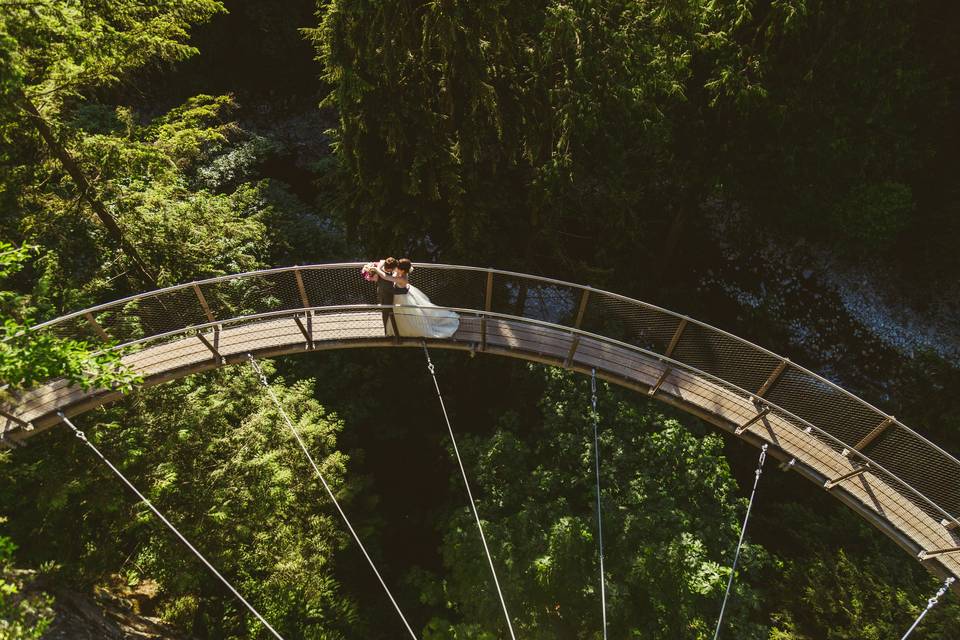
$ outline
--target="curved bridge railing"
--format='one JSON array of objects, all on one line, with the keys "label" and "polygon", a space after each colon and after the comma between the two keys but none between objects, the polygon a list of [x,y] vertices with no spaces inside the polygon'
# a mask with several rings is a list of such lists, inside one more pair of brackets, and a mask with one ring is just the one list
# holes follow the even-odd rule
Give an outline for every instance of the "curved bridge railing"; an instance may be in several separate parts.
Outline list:
[{"label": "curved bridge railing", "polygon": [[[769,441],[783,460],[795,459],[811,479],[846,496],[845,501],[900,543],[943,572],[960,574],[960,461],[896,419],[818,375],[748,341],[688,317],[617,294],[557,280],[491,269],[420,263],[410,279],[436,303],[456,310],[464,316],[461,331],[446,342],[457,348],[501,352],[587,371],[594,365],[602,376],[685,408],[754,442]],[[208,279],[141,294],[72,313],[31,328],[63,337],[109,343],[130,361],[156,353],[166,344],[170,365],[159,365],[153,383],[176,376],[175,344],[195,335],[207,350],[200,364],[194,356],[186,370],[197,370],[241,359],[242,353],[217,346],[243,326],[248,335],[240,349],[269,354],[316,347],[321,343],[415,344],[419,342],[384,338],[373,285],[360,278],[360,262],[279,268]],[[28,392],[19,406],[0,410],[0,437],[8,443],[22,441],[58,421],[54,411],[76,404],[76,394],[48,402],[30,415]],[[741,403],[735,420],[728,410],[683,396],[694,382],[711,387],[712,393]],[[864,480],[868,475],[903,498],[903,507],[895,514],[877,500]],[[809,440],[805,457],[778,441],[776,429],[786,425]],[[843,459],[842,474],[812,463],[815,456]],[[851,501],[849,491],[838,485],[862,481],[863,495]],[[33,395],[34,400],[65,384],[54,381]],[[278,331],[294,332],[285,341],[272,338]],[[634,363],[622,359],[621,353],[636,354]],[[83,406],[103,403],[110,392],[100,391],[101,400]],[[270,324],[285,318],[285,330]],[[924,531],[908,531],[910,521]]]}]

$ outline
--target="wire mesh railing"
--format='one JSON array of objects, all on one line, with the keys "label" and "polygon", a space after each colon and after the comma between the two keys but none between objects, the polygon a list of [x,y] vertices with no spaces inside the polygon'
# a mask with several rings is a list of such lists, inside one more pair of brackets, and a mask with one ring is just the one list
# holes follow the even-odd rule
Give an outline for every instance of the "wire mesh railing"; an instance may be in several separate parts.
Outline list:
[{"label": "wire mesh railing", "polygon": [[[572,335],[595,338],[647,353],[668,367],[702,377],[810,432],[823,446],[869,466],[870,472],[896,487],[917,507],[932,517],[956,526],[960,517],[960,461],[891,416],[818,375],[748,341],[686,316],[617,294],[567,282],[499,270],[449,265],[419,264],[411,274],[411,281],[437,304],[474,314],[481,328],[491,318],[521,318],[528,326],[562,328]],[[111,348],[138,348],[178,339],[186,332],[202,332],[224,324],[264,320],[295,312],[376,304],[375,288],[359,276],[360,262],[280,268],[213,278],[141,294],[80,311],[34,326],[31,331],[50,332],[58,337],[109,342]]]}]

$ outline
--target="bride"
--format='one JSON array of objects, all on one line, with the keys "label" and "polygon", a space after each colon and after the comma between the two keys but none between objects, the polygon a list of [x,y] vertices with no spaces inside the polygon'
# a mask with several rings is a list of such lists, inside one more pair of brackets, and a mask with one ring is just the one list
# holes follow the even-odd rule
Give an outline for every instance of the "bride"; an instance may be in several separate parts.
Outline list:
[{"label": "bride", "polygon": [[[447,338],[453,335],[459,327],[459,315],[455,312],[440,308],[433,304],[425,293],[409,284],[409,275],[412,269],[411,260],[404,258],[398,261],[397,269],[392,273],[388,273],[377,265],[373,267],[379,277],[394,283],[394,315],[398,332],[403,337]],[[392,336],[392,327],[387,327],[387,334]]]}]

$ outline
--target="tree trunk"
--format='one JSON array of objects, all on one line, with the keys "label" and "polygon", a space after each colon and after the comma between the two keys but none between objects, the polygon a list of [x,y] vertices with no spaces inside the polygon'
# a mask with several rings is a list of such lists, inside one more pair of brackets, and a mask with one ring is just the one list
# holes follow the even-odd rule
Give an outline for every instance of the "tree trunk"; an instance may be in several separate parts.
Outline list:
[{"label": "tree trunk", "polygon": [[19,97],[19,102],[30,117],[52,155],[56,157],[78,187],[81,200],[86,201],[107,231],[109,236],[132,261],[141,278],[154,289],[159,288],[155,278],[136,249],[125,237],[115,218],[98,197],[96,191],[84,174],[80,166],[67,149],[56,137],[49,125],[37,108],[22,92]]}]

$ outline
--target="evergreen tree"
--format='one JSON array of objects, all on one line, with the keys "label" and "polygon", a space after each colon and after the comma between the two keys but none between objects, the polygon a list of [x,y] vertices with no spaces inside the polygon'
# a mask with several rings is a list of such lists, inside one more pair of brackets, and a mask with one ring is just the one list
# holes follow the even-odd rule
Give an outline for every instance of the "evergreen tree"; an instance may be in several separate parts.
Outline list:
[{"label": "evergreen tree", "polygon": [[343,210],[351,227],[377,251],[393,247],[514,267],[556,270],[612,268],[620,261],[642,262],[638,255],[665,257],[717,182],[716,166],[726,147],[722,123],[764,96],[765,51],[753,44],[791,19],[801,2],[778,2],[754,16],[752,3],[679,2],[637,2],[622,0],[464,3],[448,0],[424,4],[335,0],[320,2],[320,26],[312,32],[331,90],[326,103],[339,111],[335,145],[343,170]]},{"label": "evergreen tree", "polygon": [[215,0],[167,0],[145,2],[138,0],[106,0],[92,4],[78,0],[39,0],[35,2],[6,2],[0,18],[0,133],[20,153],[4,153],[5,182],[27,186],[45,179],[44,171],[18,166],[15,162],[21,154],[33,156],[31,165],[41,159],[54,163],[62,174],[56,184],[43,189],[45,197],[52,191],[65,201],[55,212],[59,215],[73,207],[65,203],[75,200],[93,214],[113,248],[122,252],[141,283],[156,288],[155,265],[148,264],[116,213],[104,199],[95,161],[86,162],[72,149],[76,132],[70,124],[71,107],[96,91],[111,87],[150,65],[180,61],[196,52],[185,42],[189,26],[207,20],[223,6]]}]

